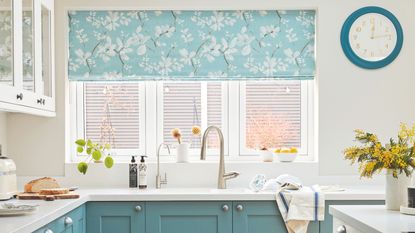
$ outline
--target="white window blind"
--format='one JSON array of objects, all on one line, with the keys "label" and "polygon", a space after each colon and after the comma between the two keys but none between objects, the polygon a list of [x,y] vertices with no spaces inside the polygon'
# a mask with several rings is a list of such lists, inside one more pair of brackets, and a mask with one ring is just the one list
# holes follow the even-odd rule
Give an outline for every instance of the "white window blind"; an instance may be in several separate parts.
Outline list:
[{"label": "white window blind", "polygon": [[[176,144],[178,140],[172,139],[171,130],[178,127],[182,133],[182,139],[183,143],[191,143],[191,148],[200,148],[200,144],[201,136],[193,136],[191,132],[192,126],[197,125],[203,128],[202,130],[208,126],[213,125],[220,127],[222,126],[222,86],[221,82],[173,82],[163,84],[163,141],[170,144]],[[209,139],[209,147],[215,147],[218,143],[217,137],[213,132]]]},{"label": "white window blind", "polygon": [[114,149],[138,149],[140,142],[140,130],[145,130],[140,127],[140,116],[139,112],[140,108],[140,84],[134,83],[111,84],[99,83],[84,83],[84,95],[83,99],[84,107],[84,125],[85,137],[92,140],[100,142],[110,142]]},{"label": "white window blind", "polygon": [[240,87],[245,89],[240,91],[245,94],[240,96],[243,100],[245,112],[240,115],[245,123],[244,132],[240,135],[243,137],[241,141],[246,142],[242,145],[243,149],[256,149],[264,147],[268,148],[285,147],[301,147],[301,119],[302,115],[301,108],[302,100],[301,81],[295,81],[289,82],[287,81],[276,81],[272,82],[247,82]]}]

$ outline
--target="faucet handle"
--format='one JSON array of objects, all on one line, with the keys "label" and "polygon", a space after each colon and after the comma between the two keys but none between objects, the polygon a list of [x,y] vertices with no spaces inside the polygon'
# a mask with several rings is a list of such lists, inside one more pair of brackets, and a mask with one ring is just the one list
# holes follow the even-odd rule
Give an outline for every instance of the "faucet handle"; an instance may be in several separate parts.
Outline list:
[{"label": "faucet handle", "polygon": [[241,174],[240,173],[235,171],[230,171],[232,172],[225,173],[223,177],[225,180],[230,179],[232,179],[237,177]]}]

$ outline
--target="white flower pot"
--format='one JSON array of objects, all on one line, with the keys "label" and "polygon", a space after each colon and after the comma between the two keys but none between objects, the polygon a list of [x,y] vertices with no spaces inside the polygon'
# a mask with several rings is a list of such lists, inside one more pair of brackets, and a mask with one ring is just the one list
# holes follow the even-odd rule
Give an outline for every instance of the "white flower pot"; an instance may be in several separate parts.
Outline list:
[{"label": "white flower pot", "polygon": [[179,163],[187,163],[189,160],[189,146],[191,145],[184,143],[180,144],[177,144],[176,147],[176,159],[177,157],[176,161]]},{"label": "white flower pot", "polygon": [[264,162],[273,162],[273,153],[271,151],[265,150],[259,150],[258,152]]},{"label": "white flower pot", "polygon": [[401,205],[403,206],[407,206],[408,202],[407,189],[407,187],[411,185],[411,183],[412,177],[408,177],[403,173],[398,175],[398,178],[394,178],[391,170],[388,170],[387,174],[386,175],[386,184],[385,197],[386,209],[388,210],[392,210],[399,211]]}]

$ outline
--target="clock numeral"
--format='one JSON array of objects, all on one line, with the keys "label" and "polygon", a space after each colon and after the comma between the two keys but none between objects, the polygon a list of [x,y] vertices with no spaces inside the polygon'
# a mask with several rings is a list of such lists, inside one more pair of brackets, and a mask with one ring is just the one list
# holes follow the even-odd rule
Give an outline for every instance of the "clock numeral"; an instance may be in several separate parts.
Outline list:
[{"label": "clock numeral", "polygon": [[367,53],[367,49],[364,49],[363,53],[366,54]]},{"label": "clock numeral", "polygon": [[375,52],[371,51],[370,56],[373,57],[374,57],[374,53]]},{"label": "clock numeral", "polygon": [[357,35],[353,35],[353,39],[356,40],[357,39]]},{"label": "clock numeral", "polygon": [[388,49],[389,49],[389,44],[385,44],[385,48]]},{"label": "clock numeral", "polygon": [[360,44],[358,42],[356,45],[357,50],[358,49],[360,49]]},{"label": "clock numeral", "polygon": [[356,32],[361,32],[362,28],[361,27],[357,27],[356,30]]},{"label": "clock numeral", "polygon": [[374,17],[371,17],[370,19],[370,23],[372,23],[372,25],[375,21]]}]

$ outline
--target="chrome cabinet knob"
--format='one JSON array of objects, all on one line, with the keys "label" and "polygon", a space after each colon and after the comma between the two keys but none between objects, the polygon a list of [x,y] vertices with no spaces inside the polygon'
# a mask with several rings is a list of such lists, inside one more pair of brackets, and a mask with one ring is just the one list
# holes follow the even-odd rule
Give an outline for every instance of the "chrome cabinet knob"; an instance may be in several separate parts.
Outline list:
[{"label": "chrome cabinet knob", "polygon": [[50,229],[47,229],[43,232],[46,233],[52,233],[54,232]]},{"label": "chrome cabinet knob", "polygon": [[64,223],[66,226],[69,225],[73,224],[73,220],[69,217],[65,217],[64,219]]},{"label": "chrome cabinet knob", "polygon": [[227,204],[223,204],[225,205],[222,205],[222,210],[225,212],[229,211],[229,206]]},{"label": "chrome cabinet knob", "polygon": [[142,211],[142,207],[139,205],[138,204],[135,208],[136,212],[141,212]]},{"label": "chrome cabinet knob", "polygon": [[239,204],[236,206],[236,210],[240,212],[243,211],[244,208],[243,205]]},{"label": "chrome cabinet knob", "polygon": [[336,232],[339,233],[347,233],[346,226],[344,225],[342,225],[338,227]]}]

